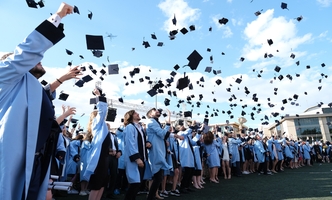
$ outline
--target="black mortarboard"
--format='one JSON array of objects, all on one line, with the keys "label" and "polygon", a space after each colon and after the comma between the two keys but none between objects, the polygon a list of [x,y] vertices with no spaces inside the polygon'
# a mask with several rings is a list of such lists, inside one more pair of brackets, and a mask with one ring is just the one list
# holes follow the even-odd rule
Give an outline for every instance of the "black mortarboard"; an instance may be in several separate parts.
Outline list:
[{"label": "black mortarboard", "polygon": [[188,86],[190,82],[189,78],[187,77],[189,76],[186,76],[183,78],[178,79],[176,88],[180,90],[184,89],[184,88],[188,87]]},{"label": "black mortarboard", "polygon": [[241,57],[240,60],[242,62],[246,59],[243,57]]},{"label": "black mortarboard", "polygon": [[96,57],[98,58],[103,56],[103,52],[99,50],[92,50],[92,54]]},{"label": "black mortarboard", "polygon": [[268,44],[271,46],[273,44],[273,40],[271,39],[267,39]]},{"label": "black mortarboard", "polygon": [[165,98],[164,102],[165,106],[171,105],[170,104],[170,100],[167,98]]},{"label": "black mortarboard", "polygon": [[308,65],[307,64],[306,69],[310,69],[310,65]]},{"label": "black mortarboard", "polygon": [[206,72],[210,73],[212,69],[212,67],[206,67],[205,72]]},{"label": "black mortarboard", "polygon": [[85,76],[81,79],[85,82],[88,82],[94,79],[89,75],[87,75]]},{"label": "black mortarboard", "polygon": [[324,67],[326,66],[325,63],[322,63],[321,66]]},{"label": "black mortarboard", "polygon": [[78,121],[78,119],[76,119],[72,118],[71,120],[71,124],[72,123],[76,124]]},{"label": "black mortarboard", "polygon": [[117,114],[117,109],[115,108],[108,108],[107,117],[106,116],[106,121],[114,122]]},{"label": "black mortarboard", "polygon": [[212,31],[212,27],[209,27],[209,31]]},{"label": "black mortarboard", "polygon": [[158,42],[157,46],[162,47],[163,46],[163,42]]},{"label": "black mortarboard", "polygon": [[173,96],[177,96],[176,91],[174,91],[172,92]]},{"label": "black mortarboard", "polygon": [[186,111],[182,114],[184,114],[184,117],[192,117],[192,112],[190,111]]},{"label": "black mortarboard", "polygon": [[300,22],[303,18],[303,16],[300,16],[295,19],[298,19],[296,20]]},{"label": "black mortarboard", "polygon": [[287,7],[287,3],[282,2],[281,4],[281,8],[284,9],[289,9]]},{"label": "black mortarboard", "polygon": [[27,4],[30,8],[39,8],[37,6],[38,4],[33,0],[26,0]]},{"label": "black mortarboard", "polygon": [[145,48],[151,47],[150,46],[150,45],[148,41],[143,41],[143,44]]},{"label": "black mortarboard", "polygon": [[64,93],[61,91],[59,96],[59,100],[61,100],[66,101],[69,95],[69,94]]},{"label": "black mortarboard", "polygon": [[151,38],[153,39],[157,39],[156,35],[155,34],[151,34]]},{"label": "black mortarboard", "polygon": [[[184,27],[179,31],[184,35],[189,32],[188,31],[185,27]],[[191,29],[190,28],[190,30],[191,30]]]},{"label": "black mortarboard", "polygon": [[189,90],[193,90],[193,86],[191,82],[188,86]]},{"label": "black mortarboard", "polygon": [[207,52],[211,52],[211,49],[209,48],[207,48]]},{"label": "black mortarboard", "polygon": [[122,103],[124,102],[122,97],[118,98],[118,101]]},{"label": "black mortarboard", "polygon": [[287,99],[283,99],[282,101],[284,105],[285,104],[287,103]]},{"label": "black mortarboard", "polygon": [[73,53],[73,52],[67,49],[66,48],[66,52],[68,55],[72,55]]},{"label": "black mortarboard", "polygon": [[239,84],[242,82],[242,79],[238,78],[234,81]]},{"label": "black mortarboard", "polygon": [[200,62],[203,58],[195,49],[187,58],[189,61],[188,65],[192,70],[196,70]]},{"label": "black mortarboard", "polygon": [[103,36],[95,35],[86,35],[86,39],[87,49],[90,50],[103,50],[105,49],[104,45]]},{"label": "black mortarboard", "polygon": [[172,20],[173,25],[176,25],[177,21],[174,13],[174,18]]},{"label": "black mortarboard", "polygon": [[283,79],[283,75],[279,75],[278,78],[280,81]]},{"label": "black mortarboard", "polygon": [[173,71],[169,74],[174,77],[177,73],[174,71]]},{"label": "black mortarboard", "polygon": [[[290,56],[293,60],[295,58],[295,54],[292,53]],[[297,65],[299,65],[297,63],[299,63],[299,61],[296,62]]]},{"label": "black mortarboard", "polygon": [[258,11],[254,13],[257,17],[258,16],[262,13],[259,11]]},{"label": "black mortarboard", "polygon": [[104,75],[106,74],[106,71],[103,69],[101,69],[100,72],[103,76]]},{"label": "black mortarboard", "polygon": [[77,6],[74,6],[73,11],[75,13],[80,14],[79,10]]},{"label": "black mortarboard", "polygon": [[42,80],[41,83],[41,84],[45,86],[49,83],[44,80]]},{"label": "black mortarboard", "polygon": [[74,84],[79,87],[83,87],[84,83],[84,81],[83,80],[79,80]]},{"label": "black mortarboard", "polygon": [[119,74],[119,69],[118,64],[111,64],[109,65],[108,66],[108,74],[111,74],[109,75],[114,74]]},{"label": "black mortarboard", "polygon": [[189,26],[190,31],[194,31],[195,29],[195,25],[190,25],[192,26]]},{"label": "black mortarboard", "polygon": [[277,72],[278,72],[282,69],[278,66],[276,66],[274,70]]},{"label": "black mortarboard", "polygon": [[88,15],[88,17],[91,21],[93,14],[90,10],[89,12],[90,12]]},{"label": "black mortarboard", "polygon": [[204,78],[203,75],[200,79],[201,82],[204,82]]},{"label": "black mortarboard", "polygon": [[153,88],[147,92],[151,97],[155,96],[157,93],[156,89]]},{"label": "black mortarboard", "polygon": [[139,82],[144,82],[144,80],[145,79],[141,78],[140,77]]},{"label": "black mortarboard", "polygon": [[218,21],[221,25],[222,24],[226,25],[229,20],[226,18],[221,18],[223,19],[219,19]]},{"label": "black mortarboard", "polygon": [[178,70],[180,67],[177,63],[173,68],[176,70]]},{"label": "black mortarboard", "polygon": [[322,86],[319,86],[318,88],[319,92],[322,88]]},{"label": "black mortarboard", "polygon": [[223,82],[219,79],[218,79],[215,81],[217,85],[219,85]]},{"label": "black mortarboard", "polygon": [[40,8],[44,7],[44,3],[43,0],[40,0],[38,3],[38,4],[40,7]]}]

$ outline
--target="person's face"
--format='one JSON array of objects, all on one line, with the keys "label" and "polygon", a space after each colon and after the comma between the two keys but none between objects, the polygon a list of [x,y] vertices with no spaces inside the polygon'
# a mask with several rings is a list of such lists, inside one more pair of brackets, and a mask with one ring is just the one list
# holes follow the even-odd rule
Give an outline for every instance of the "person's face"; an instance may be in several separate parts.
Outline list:
[{"label": "person's face", "polygon": [[160,113],[158,110],[153,110],[151,113],[151,117],[155,118],[159,118],[161,114]]},{"label": "person's face", "polygon": [[46,72],[41,63],[40,61],[35,67],[30,70],[30,73],[38,79],[43,76]]},{"label": "person's face", "polygon": [[133,115],[133,120],[136,121],[140,121],[141,119],[139,115],[139,113],[135,112]]}]

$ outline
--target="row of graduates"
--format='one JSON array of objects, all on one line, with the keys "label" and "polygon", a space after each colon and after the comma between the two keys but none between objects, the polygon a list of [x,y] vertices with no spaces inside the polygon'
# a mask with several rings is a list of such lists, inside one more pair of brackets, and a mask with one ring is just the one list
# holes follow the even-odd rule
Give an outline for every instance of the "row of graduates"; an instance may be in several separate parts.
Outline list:
[{"label": "row of graduates", "polygon": [[[133,110],[127,112],[124,117],[124,127],[118,128],[115,134],[110,132],[110,128],[105,122],[102,113],[106,114],[107,108],[105,112],[100,110],[92,112],[88,128],[88,132],[83,135],[79,135],[68,145],[65,160],[64,176],[77,174],[80,170],[81,191],[80,195],[88,195],[88,181],[91,190],[95,189],[91,186],[99,182],[97,189],[98,193],[97,200],[104,193],[103,188],[108,186],[108,195],[119,194],[119,190],[122,186],[121,181],[124,177],[129,183],[129,188],[124,199],[134,199],[141,187],[141,183],[145,180],[152,180],[148,199],[160,198],[157,191],[161,184],[162,196],[171,195],[178,196],[182,193],[190,192],[191,182],[196,189],[203,188],[202,170],[205,164],[209,169],[210,182],[219,183],[218,174],[218,168],[222,167],[222,172],[225,179],[230,179],[232,175],[239,176],[257,171],[266,174],[276,173],[283,170],[285,164],[291,168],[297,168],[306,164],[310,165],[310,160],[321,153],[324,148],[320,145],[316,148],[308,142],[297,142],[287,138],[265,137],[260,133],[241,134],[236,135],[232,132],[227,132],[223,134],[217,133],[216,127],[204,134],[205,124],[200,125],[194,121],[190,124],[185,121],[182,125],[170,126],[170,118],[164,126],[159,122],[160,112],[156,109],[151,109],[147,114],[148,119],[147,124],[141,123],[139,114]],[[105,123],[107,132],[104,137],[99,137],[99,143],[93,142],[93,138],[101,133],[93,133],[98,123]],[[171,191],[166,192],[166,179],[169,175],[173,176]],[[98,151],[104,158],[92,159],[96,154],[94,145],[100,146],[105,152]],[[98,174],[91,182],[86,172],[88,165],[95,166],[89,171],[90,175]],[[104,159],[104,167],[96,169],[100,164],[100,159]],[[330,146],[323,152],[330,152]],[[63,140],[59,139],[59,147]],[[104,102],[100,102],[96,105],[105,104]],[[180,184],[180,191],[176,188]]]}]

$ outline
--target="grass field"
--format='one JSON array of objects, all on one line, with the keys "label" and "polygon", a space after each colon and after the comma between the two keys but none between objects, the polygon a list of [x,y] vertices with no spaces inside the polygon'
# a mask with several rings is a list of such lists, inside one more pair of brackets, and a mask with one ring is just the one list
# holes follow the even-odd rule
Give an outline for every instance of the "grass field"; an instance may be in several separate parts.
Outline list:
[{"label": "grass field", "polygon": [[[217,184],[207,182],[204,186],[205,188],[188,194],[184,194],[179,197],[169,197],[164,199],[167,200],[183,199],[198,200],[229,200],[234,200],[238,199],[245,200],[264,200],[299,199],[303,200],[316,199],[332,199],[332,194],[330,193],[332,190],[332,164],[328,163],[318,164],[315,163],[315,165],[311,167],[308,166],[297,169],[285,169],[285,171],[274,175],[262,175],[254,174],[244,175],[241,177],[234,177],[230,180],[225,180],[219,177],[221,183]],[[85,200],[89,198],[87,196],[83,197],[76,195],[66,195],[68,196],[54,198],[57,200]],[[139,195],[136,200],[142,200],[146,199],[146,195]],[[124,194],[117,195],[115,199],[124,199]]]}]

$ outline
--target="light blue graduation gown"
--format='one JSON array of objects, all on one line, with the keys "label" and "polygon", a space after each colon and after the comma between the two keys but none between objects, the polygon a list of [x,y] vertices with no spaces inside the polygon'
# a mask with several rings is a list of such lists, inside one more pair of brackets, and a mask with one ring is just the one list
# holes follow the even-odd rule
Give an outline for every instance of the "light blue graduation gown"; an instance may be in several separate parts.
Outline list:
[{"label": "light blue graduation gown", "polygon": [[80,181],[88,181],[86,182],[90,181],[88,179],[84,179],[83,175],[85,172],[87,165],[87,161],[89,152],[91,149],[91,144],[88,140],[84,140],[82,143],[80,153]]},{"label": "light blue graduation gown", "polygon": [[303,155],[304,159],[310,159],[311,157],[310,158],[310,153],[311,149],[308,143],[308,142],[304,145],[303,146]]},{"label": "light blue graduation gown", "polygon": [[[26,198],[28,192],[34,160],[40,117],[42,98],[42,92],[43,88],[37,79],[29,73],[29,70],[42,60],[44,53],[58,41],[51,41],[47,38],[53,30],[50,28],[42,30],[38,29],[29,34],[26,39],[15,48],[14,55],[9,56],[6,60],[0,62],[0,199],[21,199],[23,193]],[[49,177],[49,169],[40,188],[38,199],[45,199]],[[50,22],[44,22],[40,27],[46,24],[53,26]],[[54,37],[59,36],[58,32]]]},{"label": "light blue graduation gown", "polygon": [[209,156],[207,158],[207,164],[209,167],[210,168],[216,167],[220,167],[220,160],[218,150],[219,147],[221,146],[220,143],[215,140],[213,140],[213,143],[208,145],[205,145],[205,151]]},{"label": "light blue graduation gown", "polygon": [[150,118],[147,122],[146,127],[147,139],[150,143],[151,141],[152,146],[149,150],[149,162],[151,167],[151,171],[153,175],[162,169],[163,170],[167,170],[172,168],[172,166],[167,163],[166,160],[166,152],[165,141],[164,141],[168,136],[165,139],[165,136],[170,133],[168,132],[171,126],[167,125],[166,124],[165,128],[161,128],[159,123],[153,118]]},{"label": "light blue graduation gown", "polygon": [[67,178],[65,177],[69,174],[75,174],[77,173],[77,169],[79,165],[79,162],[76,162],[73,160],[74,156],[79,154],[79,149],[81,145],[80,140],[75,140],[71,141],[67,149],[66,155],[65,158],[66,165],[65,168],[65,173],[64,177]]},{"label": "light blue graduation gown", "polygon": [[258,163],[262,163],[265,162],[265,154],[263,154],[267,151],[264,148],[263,143],[262,145],[262,141],[258,140],[256,140],[254,144],[255,156],[256,154],[257,161]]},{"label": "light blue graduation gown", "polygon": [[240,157],[238,147],[240,143],[242,143],[241,139],[229,138],[228,141],[228,143],[231,156],[232,154],[231,163],[240,162]]},{"label": "light blue graduation gown", "polygon": [[118,143],[118,147],[120,151],[121,149],[122,154],[118,159],[118,169],[125,169],[124,160],[125,155],[124,148],[124,135],[123,131],[121,131],[117,130],[116,132]]},{"label": "light blue graduation gown", "polygon": [[286,157],[293,159],[294,157],[290,149],[290,147],[287,143],[286,145],[286,142],[284,142],[284,153]]},{"label": "light blue graduation gown", "polygon": [[108,107],[107,103],[99,101],[96,105],[98,112],[97,116],[93,119],[92,128],[93,140],[92,138],[91,145],[91,149],[88,153],[88,157],[87,162],[88,164],[85,172],[83,175],[84,180],[90,180],[90,177],[94,172],[97,166],[99,159],[102,146],[103,143],[107,135],[108,136],[109,136],[108,132],[108,128],[105,121],[107,113]]},{"label": "light blue graduation gown", "polygon": [[[125,144],[124,151],[124,160],[126,175],[129,183],[139,183],[141,182],[140,177],[139,168],[136,162],[137,161],[131,161],[130,157],[140,158],[144,163],[144,160],[139,151],[138,137],[142,137],[140,133],[137,130],[134,124],[129,124],[123,129],[124,135],[124,146]],[[141,142],[144,142],[143,138]],[[145,166],[146,168],[150,166]],[[145,149],[142,150],[145,151]]]},{"label": "light blue graduation gown", "polygon": [[184,131],[180,131],[176,134],[185,138],[182,140],[178,139],[179,145],[180,158],[180,162],[182,167],[187,167],[194,168],[195,166],[194,156],[194,152],[191,150],[190,143],[191,145],[191,146],[195,146],[196,144],[197,143],[192,140],[192,129],[189,128]]}]

